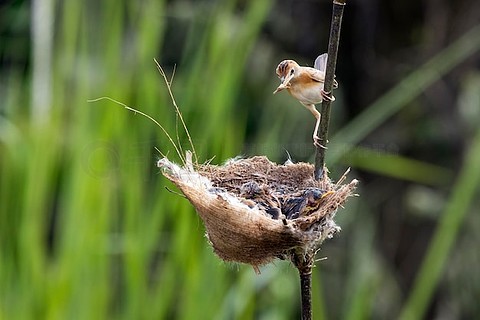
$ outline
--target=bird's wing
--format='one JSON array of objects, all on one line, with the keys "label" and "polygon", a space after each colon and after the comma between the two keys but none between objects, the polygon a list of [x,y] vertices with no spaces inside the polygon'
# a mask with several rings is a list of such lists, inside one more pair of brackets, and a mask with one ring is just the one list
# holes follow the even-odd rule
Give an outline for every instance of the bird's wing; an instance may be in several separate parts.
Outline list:
[{"label": "bird's wing", "polygon": [[304,70],[309,77],[314,81],[323,83],[325,79],[325,75],[324,71],[323,71],[308,67],[307,66]]},{"label": "bird's wing", "polygon": [[325,53],[317,57],[314,63],[314,68],[321,71],[325,72],[326,68],[326,66],[328,55],[329,54]]},{"label": "bird's wing", "polygon": [[[312,76],[315,80],[320,82],[324,82],[326,67],[328,55],[329,54],[325,53],[316,58],[314,65],[315,69],[321,71],[320,74],[321,80],[317,80]],[[338,83],[334,78],[333,87],[334,89],[338,88]]]}]

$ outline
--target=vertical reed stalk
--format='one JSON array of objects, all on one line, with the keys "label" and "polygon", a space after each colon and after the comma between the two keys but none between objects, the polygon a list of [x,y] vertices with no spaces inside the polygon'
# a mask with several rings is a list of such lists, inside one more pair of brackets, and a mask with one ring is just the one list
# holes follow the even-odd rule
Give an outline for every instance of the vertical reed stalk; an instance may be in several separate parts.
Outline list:
[{"label": "vertical reed stalk", "polygon": [[[346,1],[342,0],[334,0],[331,26],[328,50],[328,55],[325,78],[324,89],[331,98],[333,88],[336,65],[340,36],[341,25],[344,8]],[[312,320],[311,282],[312,278],[312,270],[315,260],[314,258],[315,254],[308,254],[303,255],[295,254],[294,260],[300,276],[302,309],[302,320]],[[316,149],[314,176],[316,180],[320,180],[324,173],[326,147],[321,147],[327,145],[328,141],[328,133],[330,117],[330,109],[332,101],[324,99],[322,103],[321,114],[320,130],[319,134],[320,144]]]},{"label": "vertical reed stalk", "polygon": [[[331,97],[333,88],[337,57],[339,44],[342,19],[344,8],[346,1],[342,0],[333,0],[333,9],[331,26],[328,50],[328,55],[324,87],[325,92]],[[324,99],[322,103],[320,128],[319,133],[320,146],[317,146],[315,160],[315,179],[319,180],[322,176],[324,171],[326,147],[328,143],[328,134],[330,118],[330,113],[331,101]]]}]

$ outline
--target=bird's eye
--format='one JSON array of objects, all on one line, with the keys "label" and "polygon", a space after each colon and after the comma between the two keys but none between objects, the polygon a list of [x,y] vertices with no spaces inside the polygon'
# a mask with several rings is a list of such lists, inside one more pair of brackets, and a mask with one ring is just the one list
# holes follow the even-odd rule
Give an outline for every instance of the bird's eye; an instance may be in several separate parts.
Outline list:
[{"label": "bird's eye", "polygon": [[294,69],[291,69],[290,74],[294,75],[292,74],[294,74]]}]

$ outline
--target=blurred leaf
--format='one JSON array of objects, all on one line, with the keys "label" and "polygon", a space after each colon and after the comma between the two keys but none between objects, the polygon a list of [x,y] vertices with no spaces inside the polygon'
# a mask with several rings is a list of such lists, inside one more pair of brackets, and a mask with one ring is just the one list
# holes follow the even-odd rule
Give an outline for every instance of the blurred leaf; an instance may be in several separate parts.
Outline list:
[{"label": "blurred leaf", "polygon": [[[422,66],[402,80],[374,103],[339,131],[330,140],[335,142],[335,144],[346,144],[347,148],[351,148],[363,139],[371,132],[415,98],[431,85],[456,66],[476,52],[480,50],[480,24],[465,34]],[[339,153],[327,153],[327,163],[333,163],[338,161]]]},{"label": "blurred leaf", "polygon": [[475,131],[477,128],[480,121],[480,73],[476,72],[472,72],[472,73],[468,75],[463,84],[459,99],[459,108],[460,114],[470,130]]},{"label": "blurred leaf", "polygon": [[431,185],[443,186],[451,181],[453,177],[453,173],[449,170],[435,165],[393,154],[391,154],[362,147],[355,147],[343,157],[342,162],[348,165],[371,172],[398,179]]},{"label": "blurred leaf", "polygon": [[476,136],[472,142],[457,181],[454,185],[449,199],[430,244],[426,255],[419,271],[412,290],[408,298],[401,315],[400,319],[419,319],[423,317],[426,311],[433,294],[433,292],[439,281],[449,254],[458,234],[458,232],[467,214],[474,198],[478,191],[480,186],[480,130],[478,130]]}]

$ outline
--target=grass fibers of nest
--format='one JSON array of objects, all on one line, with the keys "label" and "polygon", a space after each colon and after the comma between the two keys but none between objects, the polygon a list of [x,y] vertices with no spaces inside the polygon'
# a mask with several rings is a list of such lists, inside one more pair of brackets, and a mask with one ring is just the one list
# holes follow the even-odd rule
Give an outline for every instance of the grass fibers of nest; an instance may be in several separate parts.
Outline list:
[{"label": "grass fibers of nest", "polygon": [[217,255],[224,260],[250,264],[258,271],[258,266],[266,264],[277,258],[293,260],[294,254],[314,254],[325,239],[330,238],[341,229],[334,222],[335,213],[352,194],[357,184],[357,179],[345,184],[346,174],[335,184],[329,179],[326,172],[319,181],[313,179],[314,166],[306,163],[275,164],[262,155],[244,159],[233,159],[220,166],[208,164],[192,165],[191,154],[187,153],[185,165],[180,166],[170,161],[165,157],[157,162],[157,166],[162,169],[164,175],[175,184],[192,204],[205,224],[207,237]]}]

